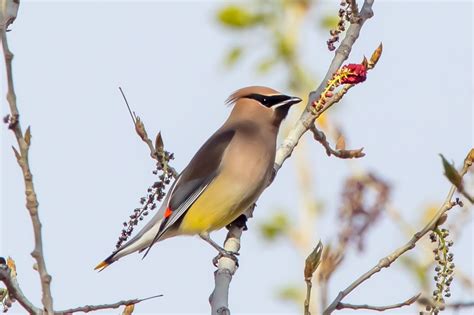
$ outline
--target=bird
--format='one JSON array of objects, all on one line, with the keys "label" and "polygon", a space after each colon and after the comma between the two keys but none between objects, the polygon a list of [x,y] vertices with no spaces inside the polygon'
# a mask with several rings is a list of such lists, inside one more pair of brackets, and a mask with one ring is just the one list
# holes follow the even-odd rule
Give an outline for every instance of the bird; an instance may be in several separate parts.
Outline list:
[{"label": "bird", "polygon": [[155,243],[178,235],[198,235],[216,249],[220,255],[235,259],[234,253],[227,251],[212,240],[209,233],[221,229],[243,215],[246,210],[253,205],[272,180],[276,149],[277,138],[280,125],[287,115],[291,106],[300,102],[300,98],[283,94],[271,88],[262,86],[249,86],[238,90],[231,94],[226,101],[229,106],[233,105],[230,115],[224,123],[200,148],[183,171],[178,176],[171,186],[159,210],[138,234],[97,265],[95,269],[101,271],[117,260],[134,252],[146,251],[144,257]]}]

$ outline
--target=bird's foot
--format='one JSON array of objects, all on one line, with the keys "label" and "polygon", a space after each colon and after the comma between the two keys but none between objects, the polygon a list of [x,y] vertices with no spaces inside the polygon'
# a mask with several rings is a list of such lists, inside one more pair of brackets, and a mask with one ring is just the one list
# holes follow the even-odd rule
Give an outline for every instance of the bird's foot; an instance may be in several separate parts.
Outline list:
[{"label": "bird's foot", "polygon": [[228,225],[225,227],[230,230],[230,229],[232,226],[236,226],[239,228],[243,228],[244,231],[248,230],[247,223],[246,225],[247,220],[248,220],[246,215],[244,214],[242,214],[236,219]]},{"label": "bird's foot", "polygon": [[236,264],[238,267],[238,260],[236,256],[240,255],[238,254],[240,253],[236,252],[229,251],[220,246],[216,243],[210,238],[208,233],[200,233],[199,236],[213,247],[219,252],[219,255],[214,258],[213,260],[213,264],[217,267],[218,260],[223,257],[226,257],[233,260]]},{"label": "bird's foot", "polygon": [[217,267],[218,267],[218,263],[221,258],[225,257],[231,259],[235,262],[236,266],[239,267],[239,264],[237,256],[239,255],[239,253],[225,250],[226,249],[221,249],[223,250],[218,252],[220,253],[215,257],[214,257],[212,261],[214,266]]}]

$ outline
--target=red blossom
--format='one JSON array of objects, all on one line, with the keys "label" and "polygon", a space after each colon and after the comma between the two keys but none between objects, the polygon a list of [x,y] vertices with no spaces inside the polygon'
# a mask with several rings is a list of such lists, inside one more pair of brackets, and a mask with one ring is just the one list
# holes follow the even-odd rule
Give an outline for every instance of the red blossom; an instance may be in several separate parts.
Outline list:
[{"label": "red blossom", "polygon": [[343,66],[341,69],[341,74],[343,74],[342,78],[340,82],[342,84],[355,84],[363,82],[366,80],[367,68],[362,64],[350,64]]}]

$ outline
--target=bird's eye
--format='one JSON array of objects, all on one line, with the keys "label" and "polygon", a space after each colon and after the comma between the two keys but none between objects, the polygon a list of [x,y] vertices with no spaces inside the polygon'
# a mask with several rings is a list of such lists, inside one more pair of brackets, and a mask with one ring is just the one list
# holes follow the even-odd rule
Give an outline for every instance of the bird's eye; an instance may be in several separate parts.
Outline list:
[{"label": "bird's eye", "polygon": [[268,101],[268,99],[267,98],[263,98],[262,100],[262,104],[266,105]]}]

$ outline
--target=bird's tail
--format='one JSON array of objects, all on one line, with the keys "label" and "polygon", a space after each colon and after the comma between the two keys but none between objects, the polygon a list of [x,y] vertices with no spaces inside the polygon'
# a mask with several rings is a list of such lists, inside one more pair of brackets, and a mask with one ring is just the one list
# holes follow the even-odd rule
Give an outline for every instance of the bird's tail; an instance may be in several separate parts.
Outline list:
[{"label": "bird's tail", "polygon": [[151,246],[152,242],[157,234],[162,220],[162,215],[159,211],[152,219],[138,234],[125,244],[97,265],[94,269],[95,270],[101,271],[116,261],[125,256],[137,251],[141,251]]},{"label": "bird's tail", "polygon": [[94,270],[98,270],[99,272],[103,270],[117,260],[119,259],[114,259],[116,252],[115,252],[109,256],[104,260],[99,263],[94,269]]}]

